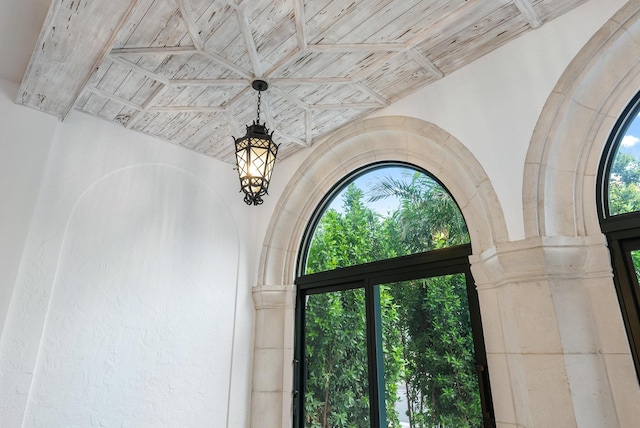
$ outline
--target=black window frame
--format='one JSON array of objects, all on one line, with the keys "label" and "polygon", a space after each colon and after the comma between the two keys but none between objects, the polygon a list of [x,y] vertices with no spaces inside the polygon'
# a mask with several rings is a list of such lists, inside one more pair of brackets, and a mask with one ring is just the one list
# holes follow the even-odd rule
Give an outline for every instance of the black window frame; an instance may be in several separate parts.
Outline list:
[{"label": "black window frame", "polygon": [[609,186],[611,169],[623,138],[632,122],[640,112],[640,92],[638,92],[624,110],[616,122],[607,140],[599,165],[596,184],[597,194],[596,202],[601,230],[605,234],[610,252],[614,283],[629,344],[638,382],[640,382],[640,290],[631,257],[630,252],[636,249],[640,249],[640,211],[611,215],[609,204]]},{"label": "black window frame", "polygon": [[[298,255],[296,288],[293,413],[294,428],[304,428],[304,396],[306,372],[304,352],[305,346],[304,340],[305,304],[308,295],[359,288],[364,288],[367,323],[367,341],[370,407],[370,422],[372,427],[379,427],[381,415],[385,412],[384,396],[379,393],[384,386],[384,379],[379,378],[381,359],[380,330],[376,323],[374,314],[380,309],[374,290],[377,285],[454,274],[464,274],[466,279],[466,287],[473,339],[484,428],[492,428],[496,426],[491,393],[478,295],[471,272],[469,258],[472,252],[470,243],[430,251],[304,275],[305,264],[313,232],[326,208],[336,194],[344,188],[347,183],[373,169],[389,166],[403,166],[426,174],[437,182],[451,194],[439,180],[423,169],[409,163],[401,162],[377,162],[354,171],[334,186],[319,205],[307,227]],[[370,362],[377,362],[376,366]]]}]

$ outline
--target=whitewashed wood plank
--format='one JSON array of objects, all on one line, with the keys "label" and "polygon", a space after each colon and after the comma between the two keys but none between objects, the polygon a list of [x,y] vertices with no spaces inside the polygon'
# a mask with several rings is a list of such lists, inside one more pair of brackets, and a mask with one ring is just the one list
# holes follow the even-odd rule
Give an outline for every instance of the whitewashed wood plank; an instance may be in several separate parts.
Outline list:
[{"label": "whitewashed wood plank", "polygon": [[131,102],[142,105],[144,109],[145,108],[152,104],[155,99],[166,86],[151,79],[147,79],[144,84],[140,86],[138,90],[130,99]]},{"label": "whitewashed wood plank", "polygon": [[279,75],[278,72],[287,65],[298,61],[306,55],[308,55],[308,52],[299,48],[295,48],[290,52],[273,64],[265,73],[266,76],[272,76]]},{"label": "whitewashed wood plank", "polygon": [[246,12],[252,38],[256,41],[256,51],[259,55],[261,63],[263,63],[263,69],[271,68],[278,60],[292,51],[298,48],[298,43],[296,33],[296,28],[293,5],[291,0],[273,0],[266,2],[259,2],[251,3],[253,7],[247,8]]},{"label": "whitewashed wood plank", "polygon": [[270,80],[274,86],[284,87],[289,86],[298,86],[302,84],[316,85],[327,84],[346,84],[353,83],[353,79],[349,78],[339,77],[310,77],[308,78],[289,78],[285,79],[275,78]]},{"label": "whitewashed wood plank", "polygon": [[157,112],[153,112],[143,111],[136,116],[137,119],[133,125],[127,126],[131,129],[142,132],[144,133],[149,123],[150,123],[161,113]]},{"label": "whitewashed wood plank", "polygon": [[587,2],[589,0],[535,0],[532,2],[535,11],[540,17],[543,23],[558,17],[578,6],[579,6]]},{"label": "whitewashed wood plank", "polygon": [[377,63],[380,58],[384,58],[385,53],[381,52],[355,52],[351,53],[318,53],[312,54],[304,61],[290,66],[287,71],[290,73],[288,77],[298,78],[305,77],[336,77],[353,78],[364,70],[368,69],[372,66]]},{"label": "whitewashed wood plank", "polygon": [[133,116],[134,117],[138,112],[138,111],[134,109],[124,106],[120,111],[112,120],[113,122],[118,123],[124,126],[126,126]]},{"label": "whitewashed wood plank", "polygon": [[[96,69],[110,50],[118,30],[124,23],[135,6],[135,0],[113,0],[109,2],[89,2],[80,7],[78,3],[68,0],[57,0],[50,9],[32,55],[19,91],[17,102],[62,118],[66,116]],[[93,16],[104,16],[98,23]],[[90,31],[92,37],[83,36]]]},{"label": "whitewashed wood plank", "polygon": [[[205,51],[213,56],[213,58],[217,57],[231,64],[241,70],[251,70],[252,68],[250,59],[234,12],[232,11],[230,16],[219,24],[216,28],[212,28],[206,33],[203,31],[202,37],[204,41]],[[245,77],[251,73],[245,72],[240,75]]]},{"label": "whitewashed wood plank", "polygon": [[118,102],[113,100],[108,100],[107,102],[101,110],[98,116],[102,119],[109,121],[113,121],[118,116],[125,106]]},{"label": "whitewashed wood plank", "polygon": [[371,88],[362,81],[357,83],[356,87],[361,91],[366,94],[371,98],[378,101],[381,105],[388,106],[390,103],[390,101],[379,93]]},{"label": "whitewashed wood plank", "polygon": [[422,29],[427,27],[428,18],[432,16],[441,16],[448,11],[465,4],[464,0],[432,0],[427,2],[414,0],[405,2],[396,1],[389,3],[369,17],[351,32],[347,32],[339,41],[339,43],[391,43],[406,44]]},{"label": "whitewashed wood plank", "polygon": [[111,67],[113,63],[107,60],[109,58],[107,57],[94,72],[91,77],[87,83],[87,85],[92,86],[97,86],[100,81],[108,71],[110,67]]},{"label": "whitewashed wood plank", "polygon": [[[468,2],[465,5],[453,10],[449,10],[447,14],[442,16],[438,20],[434,17],[430,17],[426,19],[424,30],[418,32],[410,41],[419,52],[428,53],[434,47],[440,45],[445,40],[450,40],[467,28],[505,6],[510,4],[510,0],[493,0],[490,2],[484,2],[480,1]],[[436,63],[434,55],[427,55]]]},{"label": "whitewashed wood plank", "polygon": [[[328,31],[335,22],[342,16],[349,15],[357,6],[357,2],[343,2],[334,0],[327,2],[319,2],[319,6],[324,6],[319,10],[311,6],[310,2],[305,2],[305,7],[310,13],[306,13],[307,19],[307,34],[309,44],[319,44],[324,42],[323,34]],[[329,44],[332,42],[328,41],[325,43]]]},{"label": "whitewashed wood plank", "polygon": [[193,79],[173,79],[170,81],[170,85],[175,86],[245,86],[250,85],[251,81],[244,79],[206,79],[197,78]]},{"label": "whitewashed wood plank", "polygon": [[89,114],[93,116],[98,117],[99,113],[104,107],[108,101],[108,99],[95,93],[88,91],[90,94],[87,100],[82,107],[81,111]]},{"label": "whitewashed wood plank", "polygon": [[[318,17],[315,15],[321,14],[325,15],[330,14],[330,10],[327,8],[335,2],[332,0],[303,0],[303,4],[305,15],[305,24],[313,20],[318,21],[322,20],[322,17]],[[306,31],[309,31],[308,27]],[[309,36],[309,34],[306,35]]]},{"label": "whitewashed wood plank", "polygon": [[214,106],[191,106],[173,105],[168,106],[156,106],[148,108],[147,111],[152,112],[173,113],[177,114],[190,113],[197,112],[195,113],[206,112],[222,112],[225,110],[224,107]]},{"label": "whitewashed wood plank", "polygon": [[[405,55],[394,57],[385,68],[382,68],[369,76],[365,81],[368,86],[375,91],[392,102],[397,92],[401,92],[410,88],[414,90],[437,79],[429,73],[422,67]],[[393,69],[393,73],[388,72]]]},{"label": "whitewashed wood plank", "polygon": [[180,55],[178,54],[190,55],[198,53],[199,51],[196,47],[187,45],[188,46],[175,46],[153,47],[139,47],[119,48],[115,48],[110,51],[110,56],[117,56],[122,57],[147,55],[160,56],[164,57],[170,55]]},{"label": "whitewashed wood plank", "polygon": [[[207,88],[203,86],[181,86],[182,90],[171,102],[170,105],[175,106],[188,106],[197,107],[192,105],[193,100],[203,95]],[[208,107],[206,106],[200,106],[203,107]]]},{"label": "whitewashed wood plank", "polygon": [[85,104],[88,100],[90,98],[91,94],[90,92],[85,90],[77,100],[74,106],[74,110],[82,111],[83,108]]},{"label": "whitewashed wood plank", "polygon": [[402,51],[406,50],[408,46],[404,43],[342,43],[338,44],[314,44],[307,47],[307,52],[318,52],[341,53],[364,52],[375,52],[380,51],[385,52]]},{"label": "whitewashed wood plank", "polygon": [[91,87],[86,89],[94,94],[95,94],[108,100],[114,100],[122,104],[137,110],[141,110],[142,106],[132,103],[128,100],[118,97],[114,95],[109,92],[96,88]]},{"label": "whitewashed wood plank", "polygon": [[174,129],[175,128],[181,128],[185,122],[187,122],[190,118],[190,112],[171,112],[161,111],[161,115],[166,113],[171,114],[170,119],[162,123],[159,123],[157,127],[153,131],[154,134],[162,138],[167,140],[172,141],[169,137]]},{"label": "whitewashed wood plank", "polygon": [[201,54],[222,65],[227,68],[241,77],[252,78],[253,75],[244,68],[247,65],[246,62],[240,61],[244,64],[240,65],[233,61],[228,60],[226,57],[220,55],[207,50],[202,52]]},{"label": "whitewashed wood plank", "polygon": [[312,122],[311,111],[307,110],[305,110],[305,142],[308,147],[312,146],[313,141],[312,136]]},{"label": "whitewashed wood plank", "polygon": [[[367,41],[371,35],[384,28],[399,25],[394,23],[394,19],[416,4],[417,0],[404,0],[400,1],[382,0],[378,0],[374,2],[359,2],[355,8],[351,12],[336,19],[329,29],[321,34],[324,43],[330,44],[335,43],[362,43]],[[395,40],[378,38],[377,42],[388,43],[395,42]],[[431,2],[423,2],[423,4],[428,4]]]},{"label": "whitewashed wood plank", "polygon": [[[218,47],[212,43],[219,43],[224,46],[232,41],[238,35],[229,33],[225,30],[232,27],[235,11],[229,5],[219,1],[210,2],[208,8],[196,20],[196,25],[201,31],[200,36],[206,48],[213,48],[215,53],[219,51],[214,49]],[[215,34],[216,40],[210,40]],[[207,46],[207,41],[210,44]]]},{"label": "whitewashed wood plank", "polygon": [[508,3],[475,21],[475,23],[458,32],[456,35],[444,40],[438,45],[430,48],[431,58],[438,66],[446,74],[458,69],[480,57],[498,48],[511,39],[516,37],[528,30],[528,24],[522,17],[517,9],[512,3]]},{"label": "whitewashed wood plank", "polygon": [[[209,116],[207,121],[204,117],[201,124],[201,125],[198,129],[194,129],[192,134],[182,140],[182,144],[188,147],[195,148],[204,140],[209,138],[219,132],[224,126],[228,125],[227,117],[226,114],[213,113]],[[224,133],[228,133],[228,130],[225,130]]]},{"label": "whitewashed wood plank", "polygon": [[188,105],[199,106],[225,106],[246,88],[243,86],[237,86],[233,89],[219,86],[212,86],[210,87],[206,87],[203,92],[192,100]]},{"label": "whitewashed wood plank", "polygon": [[[154,8],[155,2],[163,2],[167,0],[138,0],[134,8],[125,22],[121,27],[113,44],[113,48],[120,48],[127,45],[131,36],[139,26],[145,15],[150,12],[150,8]],[[131,42],[135,44],[135,41]]]},{"label": "whitewashed wood plank", "polygon": [[109,68],[109,69],[95,87],[96,87],[105,92],[114,94],[117,90],[131,73],[131,70],[124,67],[118,64],[113,63]]},{"label": "whitewashed wood plank", "polygon": [[171,105],[172,101],[182,92],[183,88],[182,86],[167,85],[162,92],[162,93],[157,96],[152,104],[147,107],[167,106]]},{"label": "whitewashed wood plank", "polygon": [[182,145],[185,145],[185,142],[189,140],[198,130],[211,121],[215,114],[220,114],[216,112],[206,112],[204,113],[200,113],[193,115],[192,119],[182,127],[180,129],[176,129],[174,134],[170,137],[177,142]]},{"label": "whitewashed wood plank", "polygon": [[132,33],[125,44],[118,47],[154,47],[177,46],[181,38],[188,33],[186,26],[183,21],[176,4],[170,0],[156,0],[141,19],[139,24]]},{"label": "whitewashed wood plank", "polygon": [[110,60],[139,73],[145,76],[163,84],[168,85],[170,79],[166,77],[152,71],[148,69],[130,61],[124,58],[118,57],[111,57]]},{"label": "whitewashed wood plank", "polygon": [[137,104],[142,105],[153,92],[159,83],[138,73],[131,72],[120,86],[114,93],[114,94]]}]

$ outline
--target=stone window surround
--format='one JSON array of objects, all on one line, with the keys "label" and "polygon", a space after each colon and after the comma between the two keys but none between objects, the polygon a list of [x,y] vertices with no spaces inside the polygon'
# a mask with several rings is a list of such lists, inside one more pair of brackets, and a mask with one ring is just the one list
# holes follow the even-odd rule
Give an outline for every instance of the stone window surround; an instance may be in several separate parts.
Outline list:
[{"label": "stone window surround", "polygon": [[634,0],[628,3],[593,36],[564,72],[547,100],[533,134],[524,167],[523,206],[526,239],[509,243],[500,203],[483,169],[463,144],[439,127],[415,118],[391,117],[366,120],[348,126],[318,145],[299,168],[280,198],[263,246],[258,283],[253,291],[256,313],[251,427],[291,427],[291,399],[293,344],[294,278],[299,244],[311,215],[325,193],[352,170],[379,160],[400,160],[422,167],[441,180],[458,202],[468,225],[472,244],[471,268],[478,286],[497,426],[634,426],[640,394],[613,285],[608,250],[598,222],[595,200],[595,180],[601,153],[613,124],[640,86],[640,3]]}]

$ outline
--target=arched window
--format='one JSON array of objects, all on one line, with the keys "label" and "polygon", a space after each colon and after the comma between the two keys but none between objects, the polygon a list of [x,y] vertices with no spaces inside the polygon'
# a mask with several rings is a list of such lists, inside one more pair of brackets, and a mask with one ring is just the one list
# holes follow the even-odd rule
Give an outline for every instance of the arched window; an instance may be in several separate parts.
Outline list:
[{"label": "arched window", "polygon": [[471,250],[465,222],[457,205],[444,186],[426,172],[407,164],[395,162],[371,165],[354,172],[334,188],[323,200],[310,223],[301,248],[298,266],[296,321],[296,373],[294,422],[298,428],[335,427],[464,427],[495,426],[493,415],[478,300],[468,261]]},{"label": "arched window", "polygon": [[640,271],[640,99],[640,92],[634,98],[617,121],[606,145],[600,165],[597,186],[599,194],[597,199],[601,228],[607,237],[614,273],[614,281],[637,374],[640,380],[640,291],[639,287]]}]

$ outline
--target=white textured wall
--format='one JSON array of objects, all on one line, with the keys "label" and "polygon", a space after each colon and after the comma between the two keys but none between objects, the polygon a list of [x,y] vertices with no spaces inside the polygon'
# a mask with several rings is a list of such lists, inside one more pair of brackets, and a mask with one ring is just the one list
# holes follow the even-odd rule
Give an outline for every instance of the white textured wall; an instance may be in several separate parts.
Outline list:
[{"label": "white textured wall", "polygon": [[17,93],[17,85],[0,78],[0,260],[0,333],[3,328],[9,303],[18,271],[26,237],[41,183],[44,168],[57,121],[52,117],[46,116],[29,109],[17,108],[13,102]]},{"label": "white textured wall", "polygon": [[625,4],[627,0],[591,0],[583,5],[502,47],[462,69],[378,112],[372,116],[402,115],[419,118],[434,123],[453,135],[469,148],[482,165],[490,179],[502,206],[511,240],[524,239],[524,229],[522,200],[523,166],[533,131],[546,100],[569,63],[597,30],[619,9]]},{"label": "white textured wall", "polygon": [[[251,287],[255,281],[258,248],[249,247],[255,243],[242,227],[253,213],[237,192],[237,177],[231,166],[84,115],[74,113],[63,123],[53,123],[44,135],[34,135],[28,123],[15,133],[35,145],[52,140],[18,163],[26,169],[45,166],[41,160],[49,152],[40,187],[23,188],[26,212],[38,198],[33,214],[27,212],[28,238],[0,245],[4,252],[20,252],[21,262],[0,346],[0,426],[51,427],[129,426],[134,427],[235,427],[248,425],[253,327]],[[14,117],[23,114],[49,124],[48,116],[12,104],[6,108]],[[6,174],[8,180],[21,177],[20,168]],[[3,218],[3,227],[10,229],[17,222]]]}]

